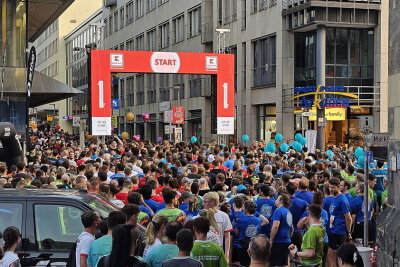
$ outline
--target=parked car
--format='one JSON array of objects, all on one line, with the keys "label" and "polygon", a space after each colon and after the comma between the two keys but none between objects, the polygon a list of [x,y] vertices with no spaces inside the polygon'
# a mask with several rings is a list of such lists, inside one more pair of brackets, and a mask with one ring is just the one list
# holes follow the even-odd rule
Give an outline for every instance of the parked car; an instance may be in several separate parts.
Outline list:
[{"label": "parked car", "polygon": [[111,212],[118,209],[117,207],[99,195],[90,193],[73,190],[28,189],[4,189],[0,191],[0,234],[9,226],[16,226],[21,230],[22,238],[22,244],[18,251],[22,266],[65,266],[69,255],[70,250],[77,239],[83,228],[81,221],[81,214],[90,210],[94,210],[98,212],[103,219]]}]

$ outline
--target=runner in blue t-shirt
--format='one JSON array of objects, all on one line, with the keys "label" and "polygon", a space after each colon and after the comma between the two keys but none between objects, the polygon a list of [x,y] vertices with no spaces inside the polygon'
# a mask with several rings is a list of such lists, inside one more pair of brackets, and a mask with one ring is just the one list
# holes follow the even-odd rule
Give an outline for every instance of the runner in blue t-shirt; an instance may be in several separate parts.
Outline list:
[{"label": "runner in blue t-shirt", "polygon": [[339,184],[340,186],[340,180],[336,178],[329,179],[329,188],[332,196],[334,197],[329,207],[329,236],[329,246],[327,260],[329,263],[334,264],[336,261],[336,251],[347,239],[351,239],[350,230],[351,232],[352,219],[350,214],[350,210],[349,203],[347,199],[344,195],[340,193]]},{"label": "runner in blue t-shirt", "polygon": [[259,232],[262,224],[266,224],[269,222],[266,220],[263,221],[260,217],[255,217],[254,214],[256,211],[256,204],[252,201],[245,201],[245,216],[238,218],[234,227],[236,233],[239,234],[240,259],[241,265],[248,266],[250,263],[250,258],[247,252],[248,247],[251,238],[255,237]]},{"label": "runner in blue t-shirt", "polygon": [[[351,213],[353,214],[354,226],[352,234],[353,239],[361,238],[362,240],[364,237],[364,213],[365,209],[364,204],[364,183],[357,183],[356,188],[357,196],[353,198],[350,204]],[[372,200],[369,200],[368,219],[369,231],[368,236],[369,236],[368,240],[372,242],[372,226],[371,219],[372,221],[373,204]]]},{"label": "runner in blue t-shirt", "polygon": [[[234,230],[238,219],[243,217],[247,215],[243,212],[244,201],[244,197],[240,196],[237,196],[232,199],[233,201],[231,212],[229,215],[231,222]],[[233,263],[239,263],[241,258],[240,255],[240,251],[241,249],[239,243],[239,235],[235,231],[231,231],[232,245],[233,249],[232,258]]]},{"label": "runner in blue t-shirt", "polygon": [[295,194],[295,198],[296,197],[303,200],[307,202],[308,205],[312,203],[313,193],[308,191],[307,190],[309,186],[309,180],[306,178],[304,177],[300,179],[299,184],[299,192],[298,190]]},{"label": "runner in blue t-shirt", "polygon": [[[265,184],[261,186],[260,191],[261,198],[256,201],[257,211],[258,212],[270,221],[273,213],[276,208],[275,205],[275,200],[270,198],[270,195],[271,191],[269,186]],[[261,234],[265,234],[268,238],[270,235],[271,227],[271,223],[261,227],[260,232]]]},{"label": "runner in blue t-shirt", "polygon": [[377,180],[376,179],[376,184],[373,188],[377,196],[378,207],[380,208],[382,205],[382,198],[381,196],[383,191],[387,190],[386,189],[384,185],[384,180],[387,176],[387,169],[384,168],[384,162],[382,161],[377,161],[376,167],[378,167],[372,171],[371,174],[375,175]]},{"label": "runner in blue t-shirt", "polygon": [[293,232],[293,220],[292,215],[288,208],[289,208],[290,204],[290,198],[287,194],[282,194],[277,198],[276,203],[277,208],[274,212],[272,216],[272,221],[270,222],[272,225],[270,237],[270,240],[272,244],[271,250],[270,261],[270,266],[288,266],[288,261],[289,247],[291,243],[291,236]]},{"label": "runner in blue t-shirt", "polygon": [[296,191],[296,187],[293,183],[289,183],[286,187],[288,193],[290,197],[291,204],[289,208],[289,209],[293,217],[293,222],[294,232],[291,238],[291,243],[297,246],[297,247],[301,247],[303,234],[303,231],[298,229],[297,226],[298,221],[300,220],[301,216],[306,210],[308,206],[307,202],[294,196]]}]

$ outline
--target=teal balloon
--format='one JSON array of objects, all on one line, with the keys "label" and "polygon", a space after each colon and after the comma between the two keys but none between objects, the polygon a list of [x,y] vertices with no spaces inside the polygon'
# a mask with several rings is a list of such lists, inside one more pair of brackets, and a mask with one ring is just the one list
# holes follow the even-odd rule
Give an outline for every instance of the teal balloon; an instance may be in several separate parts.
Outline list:
[{"label": "teal balloon", "polygon": [[276,134],[275,138],[275,142],[279,142],[278,143],[283,141],[283,135],[281,134]]},{"label": "teal balloon", "polygon": [[335,153],[330,150],[327,150],[326,153],[328,154],[328,158],[331,160],[333,158],[334,154]]},{"label": "teal balloon", "polygon": [[301,138],[303,138],[302,134],[298,133],[295,135],[295,140],[298,142],[300,142]]},{"label": "teal balloon", "polygon": [[280,151],[285,153],[289,150],[289,146],[285,143],[284,143],[280,145]]},{"label": "teal balloon", "polygon": [[222,148],[223,147],[227,146],[225,144],[221,144]]},{"label": "teal balloon", "polygon": [[193,144],[197,142],[197,137],[196,136],[192,136],[191,139],[191,143],[193,143]]},{"label": "teal balloon", "polygon": [[364,165],[364,156],[360,156],[357,161],[358,165],[360,165],[362,168]]},{"label": "teal balloon", "polygon": [[294,141],[296,142],[293,142],[292,146],[294,150],[295,149],[298,153],[299,152],[302,150],[302,146],[301,143],[298,142],[298,141]]},{"label": "teal balloon", "polygon": [[299,141],[301,145],[304,145],[302,146],[306,145],[307,141],[308,140],[304,137],[302,137],[300,141]]},{"label": "teal balloon", "polygon": [[363,148],[359,147],[354,151],[355,156],[358,158],[359,158],[364,155],[364,151]]},{"label": "teal balloon", "polygon": [[243,135],[242,137],[242,141],[245,143],[247,143],[249,140],[250,139],[248,135]]},{"label": "teal balloon", "polygon": [[274,144],[275,143],[269,142],[265,148],[264,149],[265,153],[266,152],[272,153],[276,151],[276,148]]}]

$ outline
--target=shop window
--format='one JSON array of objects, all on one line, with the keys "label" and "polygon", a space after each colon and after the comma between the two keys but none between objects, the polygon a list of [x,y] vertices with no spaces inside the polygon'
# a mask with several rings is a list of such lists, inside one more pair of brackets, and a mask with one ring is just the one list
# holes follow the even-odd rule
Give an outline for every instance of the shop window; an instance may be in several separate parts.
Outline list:
[{"label": "shop window", "polygon": [[276,132],[276,106],[264,105],[262,105],[258,107],[258,140],[263,140],[267,142],[275,138]]}]

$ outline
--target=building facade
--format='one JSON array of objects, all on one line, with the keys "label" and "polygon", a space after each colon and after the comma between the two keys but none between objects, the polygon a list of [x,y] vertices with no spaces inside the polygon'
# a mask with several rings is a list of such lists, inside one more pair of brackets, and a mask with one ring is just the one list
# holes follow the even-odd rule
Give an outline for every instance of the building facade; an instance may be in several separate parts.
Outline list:
[{"label": "building facade", "polygon": [[[316,128],[316,121],[301,115],[305,110],[300,108],[297,102],[289,99],[294,96],[294,87],[323,85],[332,86],[344,86],[345,90],[359,96],[347,110],[343,121],[328,121],[325,130],[326,143],[338,144],[355,143],[366,131],[387,132],[387,50],[385,50],[388,22],[382,14],[382,3],[378,0],[357,1],[271,0],[220,0],[216,1],[202,0],[158,0],[120,0],[107,2],[103,10],[105,27],[105,48],[115,50],[134,50],[200,52],[215,52],[222,49],[215,29],[226,29],[230,31],[225,33],[224,52],[235,54],[235,85],[236,95],[235,106],[236,118],[234,139],[246,134],[253,140],[270,140],[278,131],[291,140],[295,132]],[[185,107],[184,140],[196,135],[202,143],[216,138],[211,118],[213,114],[212,78],[205,76],[161,74],[119,74],[113,81],[113,98],[121,99],[121,108],[113,112],[118,119],[118,132],[126,131],[131,134],[139,134],[146,139],[154,140],[159,136],[169,137],[164,132],[163,109],[180,104]],[[126,112],[133,112],[136,116],[134,120],[128,122],[125,117]],[[150,120],[146,123],[142,119],[142,113],[150,113]],[[178,90],[180,99],[178,104]]]},{"label": "building facade", "polygon": [[[102,7],[102,0],[96,0],[87,1],[83,0],[76,0],[48,27],[44,31],[32,44],[36,47],[37,57],[36,70],[45,74],[61,82],[66,83],[73,87],[75,87],[67,81],[67,70],[65,66],[67,66],[67,47],[64,37],[76,28],[90,16]],[[35,111],[41,120],[43,124],[49,128],[58,123],[62,129],[72,133],[72,114],[70,100],[66,99],[53,103],[44,105],[36,108]],[[46,122],[47,115],[53,116],[54,112],[57,115],[54,121]]]}]

